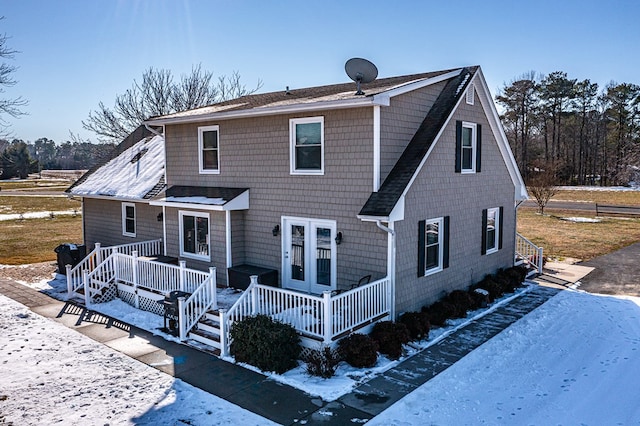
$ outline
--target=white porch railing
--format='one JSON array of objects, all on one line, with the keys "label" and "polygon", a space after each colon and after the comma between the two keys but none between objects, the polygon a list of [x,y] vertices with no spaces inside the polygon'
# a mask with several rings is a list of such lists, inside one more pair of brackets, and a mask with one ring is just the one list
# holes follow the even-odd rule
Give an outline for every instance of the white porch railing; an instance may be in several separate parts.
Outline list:
[{"label": "white porch railing", "polygon": [[197,324],[202,316],[210,309],[217,309],[216,274],[216,268],[210,267],[208,276],[205,280],[186,300],[182,298],[178,298],[179,322],[179,334],[180,340],[185,340],[189,331]]},{"label": "white porch railing", "polygon": [[106,247],[102,247],[100,243],[96,243],[94,250],[87,255],[79,264],[74,267],[67,265],[66,271],[67,283],[67,297],[71,298],[78,295],[78,291],[83,285],[83,276],[85,272],[90,273],[99,265],[113,253],[121,253],[130,255],[136,250],[140,256],[147,256],[162,253],[162,239],[131,243]]},{"label": "white porch railing", "polygon": [[516,233],[515,249],[516,263],[521,263],[525,262],[528,263],[537,270],[537,273],[542,273],[543,265],[543,248],[537,246],[523,236],[518,233]]},{"label": "white porch railing", "polygon": [[329,344],[341,335],[378,319],[391,315],[391,279],[385,278],[334,296],[328,290],[321,296],[306,294],[284,289],[257,284],[257,277],[253,276],[251,284],[237,302],[226,312],[221,311],[221,335],[222,357],[228,354],[230,339],[230,331],[232,323],[257,314],[263,314],[293,326],[300,334]]}]

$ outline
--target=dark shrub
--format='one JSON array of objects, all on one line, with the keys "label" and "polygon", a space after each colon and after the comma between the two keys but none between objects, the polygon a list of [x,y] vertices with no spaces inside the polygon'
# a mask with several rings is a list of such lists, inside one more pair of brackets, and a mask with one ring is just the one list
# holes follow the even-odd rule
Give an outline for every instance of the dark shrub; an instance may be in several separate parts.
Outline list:
[{"label": "dark shrub", "polygon": [[521,265],[517,266],[514,266],[508,269],[509,272],[515,276],[519,284],[520,287],[525,280],[528,272],[528,270],[525,266]]},{"label": "dark shrub", "polygon": [[254,317],[249,317],[242,321],[233,323],[230,334],[232,340],[230,351],[237,361],[253,365],[264,371],[274,371],[281,374],[297,366],[297,360],[301,351],[300,340],[294,328],[287,324],[275,321],[264,315],[258,315]]},{"label": "dark shrub", "polygon": [[471,309],[473,310],[487,307],[490,302],[490,297],[488,291],[480,288],[476,288],[474,289],[470,289],[468,292],[473,302]]},{"label": "dark shrub", "polygon": [[343,359],[352,366],[358,368],[371,368],[376,364],[377,358],[378,344],[370,336],[356,333],[349,336],[339,341],[338,346],[338,352]]},{"label": "dark shrub", "polygon": [[406,312],[400,316],[399,321],[407,327],[411,340],[421,340],[429,337],[430,325],[428,314],[424,312]]},{"label": "dark shrub", "polygon": [[466,317],[467,311],[472,307],[473,303],[471,297],[467,291],[461,290],[455,290],[448,294],[445,300],[454,306],[455,310],[453,314],[453,318],[462,318]]},{"label": "dark shrub", "polygon": [[324,378],[329,378],[333,376],[340,361],[339,354],[327,346],[325,346],[318,350],[312,350],[305,358],[307,373],[313,376],[316,376]]},{"label": "dark shrub", "polygon": [[487,275],[482,281],[475,286],[477,288],[481,288],[489,292],[489,299],[491,303],[496,299],[502,296],[502,289],[500,285],[496,282],[493,276]]},{"label": "dark shrub", "polygon": [[440,300],[431,305],[427,307],[422,307],[422,312],[425,312],[428,316],[431,325],[444,326],[448,318],[453,318],[456,308],[450,303],[444,300]]},{"label": "dark shrub", "polygon": [[406,326],[401,323],[396,323],[389,321],[383,321],[375,324],[371,333],[371,337],[378,343],[379,351],[392,359],[398,359],[402,354],[403,349],[402,345],[410,341],[409,333]]}]

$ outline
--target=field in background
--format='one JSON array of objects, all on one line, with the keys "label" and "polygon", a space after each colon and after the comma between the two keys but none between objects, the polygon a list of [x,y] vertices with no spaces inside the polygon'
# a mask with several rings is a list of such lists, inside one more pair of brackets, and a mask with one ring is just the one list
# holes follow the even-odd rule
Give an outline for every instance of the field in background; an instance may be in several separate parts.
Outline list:
[{"label": "field in background", "polygon": [[557,194],[553,196],[552,200],[561,201],[574,201],[589,202],[601,204],[626,205],[633,205],[640,206],[640,191],[621,191],[599,190],[595,191],[585,190],[560,190]]}]

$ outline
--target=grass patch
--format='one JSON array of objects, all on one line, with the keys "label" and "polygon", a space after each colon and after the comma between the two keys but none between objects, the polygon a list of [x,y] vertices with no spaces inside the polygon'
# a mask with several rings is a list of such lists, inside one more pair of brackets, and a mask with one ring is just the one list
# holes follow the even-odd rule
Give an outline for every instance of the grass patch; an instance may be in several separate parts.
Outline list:
[{"label": "grass patch", "polygon": [[66,189],[72,182],[58,179],[39,179],[35,180],[31,179],[28,180],[0,180],[0,190],[11,190],[32,189],[45,190],[48,188],[54,187]]},{"label": "grass patch", "polygon": [[534,208],[521,207],[518,211],[518,232],[539,246],[543,247],[546,256],[561,257],[568,257],[586,260],[605,254],[640,241],[640,219],[604,218],[598,223],[576,223],[562,220],[563,217],[572,217],[576,216],[593,218],[594,214],[587,212],[553,210],[551,214],[539,215]]},{"label": "grass patch", "polygon": [[54,219],[36,219],[0,221],[0,264],[18,265],[56,260],[57,256],[54,250],[58,245],[69,242],[76,243],[82,243],[82,218],[79,214],[77,217],[61,216]]},{"label": "grass patch", "polygon": [[555,201],[573,201],[588,202],[602,204],[625,205],[640,205],[640,191],[598,191],[576,190],[561,190],[551,198]]},{"label": "grass patch", "polygon": [[43,211],[47,212],[54,211],[74,210],[81,211],[81,201],[77,199],[71,199],[65,196],[2,196],[0,191],[0,214],[17,214],[29,212],[39,212]]}]

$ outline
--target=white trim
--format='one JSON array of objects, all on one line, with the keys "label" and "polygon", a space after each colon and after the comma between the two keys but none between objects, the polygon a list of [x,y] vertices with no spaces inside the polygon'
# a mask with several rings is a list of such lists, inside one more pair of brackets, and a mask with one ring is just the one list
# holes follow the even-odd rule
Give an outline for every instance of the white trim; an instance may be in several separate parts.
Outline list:
[{"label": "white trim", "polygon": [[167,220],[166,215],[166,207],[162,205],[163,225],[163,255],[167,256],[167,241],[166,236],[167,238],[166,224]]},{"label": "white trim", "polygon": [[[373,96],[365,96],[343,100],[322,101],[305,104],[281,105],[255,108],[236,111],[214,112],[195,115],[161,118],[147,120],[142,124],[157,125],[194,123],[215,120],[224,120],[240,118],[309,112],[327,110],[353,108],[377,105],[384,106],[389,106],[390,98],[440,82],[456,76],[460,74],[461,68],[434,77],[421,79],[383,92]],[[239,105],[231,105],[235,108]]]},{"label": "white trim", "polygon": [[380,149],[381,143],[380,135],[381,127],[381,110],[380,106],[373,106],[373,192],[378,192],[380,185],[380,163],[381,153]]},{"label": "white trim", "polygon": [[[293,118],[289,120],[290,157],[290,175],[324,175],[324,152],[325,148],[324,131],[324,116]],[[298,146],[296,144],[296,126],[299,124],[311,124],[314,123],[320,123],[320,169],[296,169],[296,150]]]},{"label": "white trim", "polygon": [[462,174],[472,174],[476,173],[477,144],[477,123],[462,121],[462,127],[463,131],[466,128],[471,129],[471,148],[472,152],[471,159],[471,168],[464,168],[464,155],[463,157],[464,147],[463,142],[464,138],[461,134],[462,139],[460,143],[461,150],[460,155],[460,165]]},{"label": "white trim", "polygon": [[444,267],[443,265],[444,255],[444,217],[434,218],[425,220],[425,232],[428,225],[436,223],[438,224],[438,266],[428,269],[427,269],[426,255],[427,257],[427,238],[425,233],[425,242],[424,255],[425,255],[424,264],[425,267],[424,276],[429,276],[439,272],[443,271]]},{"label": "white trim", "polygon": [[226,258],[226,267],[229,268],[233,265],[232,258],[232,249],[231,245],[232,241],[231,222],[231,213],[228,209],[225,213],[225,236]]},{"label": "white trim", "polygon": [[[204,126],[198,127],[198,158],[199,174],[220,174],[220,134],[218,125],[212,125],[210,126]],[[215,150],[217,154],[217,168],[213,169],[205,169],[204,166],[203,149],[204,151],[203,140],[203,136],[205,132],[216,132],[217,146]]]},{"label": "white trim", "polygon": [[499,228],[500,218],[500,210],[499,206],[494,208],[487,208],[487,225],[484,230],[485,234],[488,234],[489,224],[489,217],[492,212],[494,215],[494,247],[490,249],[488,248],[489,240],[487,237],[486,241],[487,245],[486,249],[487,249],[485,254],[488,255],[499,251],[500,226]]},{"label": "white trim", "polygon": [[[179,248],[180,256],[182,257],[209,262],[211,259],[211,236],[210,232],[211,228],[211,221],[209,213],[204,213],[196,211],[187,211],[179,210],[179,218],[178,222],[179,228]],[[207,255],[200,255],[196,253],[186,252],[184,249],[184,240],[183,217],[188,216],[206,218],[207,220]]]},{"label": "white trim", "polygon": [[[137,225],[137,219],[136,204],[129,202],[121,202],[121,214],[122,234],[123,236],[132,237],[136,237]],[[127,219],[126,208],[131,206],[133,209],[133,220],[134,232],[127,232]]]},{"label": "white trim", "polygon": [[138,203],[139,204],[149,204],[151,200],[147,199],[137,198],[123,197],[103,195],[99,195],[89,194],[85,195],[77,193],[70,193],[67,195],[74,197],[103,200]]}]

